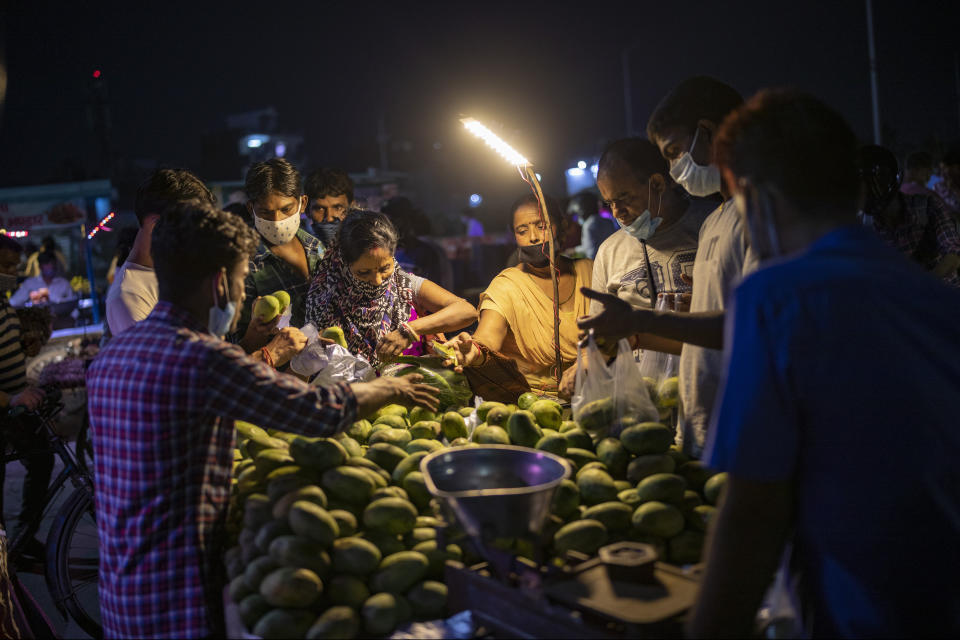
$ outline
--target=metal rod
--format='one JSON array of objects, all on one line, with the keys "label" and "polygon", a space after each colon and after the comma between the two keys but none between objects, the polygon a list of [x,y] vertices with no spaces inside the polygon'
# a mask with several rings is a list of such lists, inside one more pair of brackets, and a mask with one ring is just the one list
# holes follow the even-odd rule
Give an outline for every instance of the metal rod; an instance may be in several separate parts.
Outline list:
[{"label": "metal rod", "polygon": [[958,124],[960,124],[960,54],[955,52],[954,57],[954,69],[958,114]]},{"label": "metal rod", "polygon": [[623,93],[625,116],[626,134],[627,138],[633,135],[633,127],[632,116],[633,112],[632,103],[632,93],[631,78],[629,68],[629,56],[634,44],[624,48],[621,53],[622,61],[623,85]]},{"label": "metal rod", "polygon": [[554,320],[554,341],[556,364],[556,380],[559,386],[562,373],[562,357],[560,349],[559,304],[559,286],[555,258],[554,234],[551,220],[548,213],[540,184],[532,165],[526,165],[524,170],[534,190],[546,228],[549,251],[549,263],[553,294]]},{"label": "metal rod", "polygon": [[881,145],[881,131],[878,88],[878,76],[874,37],[874,26],[872,4],[872,0],[865,0],[866,4],[866,11],[869,61],[871,86],[873,121],[873,130],[874,144]]}]

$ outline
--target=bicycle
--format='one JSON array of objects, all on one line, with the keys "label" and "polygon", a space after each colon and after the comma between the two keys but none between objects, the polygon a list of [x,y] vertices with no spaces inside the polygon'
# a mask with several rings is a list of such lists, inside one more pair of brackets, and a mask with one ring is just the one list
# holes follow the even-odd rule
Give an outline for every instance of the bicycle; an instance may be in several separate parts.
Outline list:
[{"label": "bicycle", "polygon": [[[64,407],[58,388],[47,389],[43,403],[35,412],[29,412],[22,407],[12,408],[7,415],[11,418],[31,417],[38,435],[43,436],[49,448],[62,462],[63,468],[49,486],[42,507],[32,521],[20,527],[15,537],[10,540],[8,551],[11,566],[15,566],[20,559],[30,531],[37,529],[60,492],[69,481],[74,488],[57,512],[47,536],[44,574],[47,588],[57,608],[66,621],[69,615],[86,633],[95,638],[102,637],[97,589],[99,553],[96,529],[93,476],[87,465],[82,462],[55,430],[55,419]],[[25,452],[10,454],[3,452],[2,464],[23,458]]]}]

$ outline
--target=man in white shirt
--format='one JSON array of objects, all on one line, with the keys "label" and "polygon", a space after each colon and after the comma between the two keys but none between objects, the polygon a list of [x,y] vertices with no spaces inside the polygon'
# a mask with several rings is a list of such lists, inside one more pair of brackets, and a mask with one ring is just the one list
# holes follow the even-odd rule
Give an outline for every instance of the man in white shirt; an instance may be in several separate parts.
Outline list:
[{"label": "man in white shirt", "polygon": [[26,279],[12,296],[9,301],[12,307],[23,307],[28,301],[36,303],[54,303],[65,302],[76,299],[77,295],[71,287],[69,281],[60,275],[58,261],[56,255],[51,252],[42,252],[38,258],[40,274]]},{"label": "man in white shirt", "polygon": [[[653,143],[638,137],[613,142],[604,152],[599,163],[597,182],[600,191],[621,227],[601,244],[594,261],[592,288],[616,295],[636,308],[650,308],[658,293],[689,293],[700,228],[704,220],[717,206],[717,199],[693,198],[674,182],[669,173],[669,166]],[[640,230],[634,225],[645,213],[650,223]],[[594,314],[602,309],[601,303],[593,302],[590,309]],[[647,246],[645,258],[641,241]],[[650,270],[649,278],[647,271],[648,259]]]},{"label": "man in white shirt", "polygon": [[111,335],[115,336],[147,317],[158,301],[158,287],[151,254],[151,234],[164,209],[175,203],[195,199],[216,207],[216,200],[208,188],[192,173],[183,169],[158,169],[138,187],[134,210],[141,226],[127,259],[116,271],[114,281],[107,292],[106,305],[107,320]]},{"label": "man in white shirt", "polygon": [[[661,100],[648,121],[647,133],[670,165],[670,174],[690,195],[704,197],[721,194],[725,203],[705,219],[700,230],[693,273],[690,313],[662,313],[647,309],[631,315],[630,325],[605,334],[612,339],[620,329],[630,334],[642,332],[639,347],[680,353],[680,378],[681,414],[676,439],[686,452],[698,457],[702,454],[723,368],[724,313],[728,296],[744,275],[756,269],[758,261],[748,245],[742,222],[715,165],[711,164],[711,150],[715,133],[725,117],[744,102],[739,93],[728,85],[710,77],[696,76],[682,82]],[[580,321],[581,330],[608,326],[610,319],[630,310],[617,297],[590,292],[588,296],[606,306],[605,312]],[[652,334],[651,344],[643,341]]]}]

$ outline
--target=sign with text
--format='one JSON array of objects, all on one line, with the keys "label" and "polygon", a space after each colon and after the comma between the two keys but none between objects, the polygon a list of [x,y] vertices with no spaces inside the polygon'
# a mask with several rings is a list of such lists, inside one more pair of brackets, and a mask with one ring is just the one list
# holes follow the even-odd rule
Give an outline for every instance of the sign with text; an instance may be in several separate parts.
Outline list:
[{"label": "sign with text", "polygon": [[53,225],[77,224],[83,221],[85,217],[84,200],[80,198],[66,200],[56,200],[21,202],[0,202],[0,228],[11,230],[30,230],[34,228]]}]

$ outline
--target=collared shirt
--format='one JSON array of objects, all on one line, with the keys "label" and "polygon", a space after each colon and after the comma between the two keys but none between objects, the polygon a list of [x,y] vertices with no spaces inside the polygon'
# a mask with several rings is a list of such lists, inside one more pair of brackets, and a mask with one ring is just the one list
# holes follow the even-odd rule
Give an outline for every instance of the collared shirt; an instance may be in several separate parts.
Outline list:
[{"label": "collared shirt", "polygon": [[933,188],[934,190],[946,204],[946,205],[954,211],[960,212],[960,190],[951,189],[945,180],[941,179],[934,184]]},{"label": "collared shirt", "polygon": [[[801,603],[811,614],[813,637],[892,637],[955,636],[960,633],[960,520],[960,470],[960,432],[957,428],[957,400],[960,396],[960,347],[956,325],[960,312],[960,294],[907,260],[860,226],[848,226],[825,235],[802,254],[772,264],[747,277],[736,291],[726,321],[726,378],[707,445],[708,466],[754,482],[791,482],[794,488],[794,568],[799,570]],[[930,561],[918,562],[915,549],[923,549]]]},{"label": "collared shirt", "polygon": [[[873,217],[873,228],[887,244],[920,264],[927,270],[933,269],[947,255],[960,255],[960,236],[956,221],[947,211],[942,203],[938,198],[925,195],[905,195],[901,195],[901,219],[896,227],[890,228],[882,224],[877,217]],[[956,270],[944,276],[944,281],[951,285],[960,287],[960,279]]]},{"label": "collared shirt", "polygon": [[99,594],[104,629],[107,637],[196,637],[221,635],[219,558],[229,497],[236,419],[318,437],[338,432],[356,418],[356,399],[348,386],[314,387],[247,357],[240,348],[210,335],[185,311],[162,299],[148,317],[114,338],[95,359],[86,376],[96,467],[96,509],[100,551]]},{"label": "collared shirt", "polygon": [[301,227],[295,235],[304,247],[310,276],[304,279],[301,273],[281,258],[272,253],[261,240],[257,253],[250,259],[248,276],[245,281],[246,297],[236,333],[231,339],[242,338],[250,321],[252,306],[258,296],[270,295],[279,290],[285,290],[291,297],[291,315],[290,326],[300,328],[306,323],[305,315],[306,299],[310,284],[325,248],[321,242]]}]

